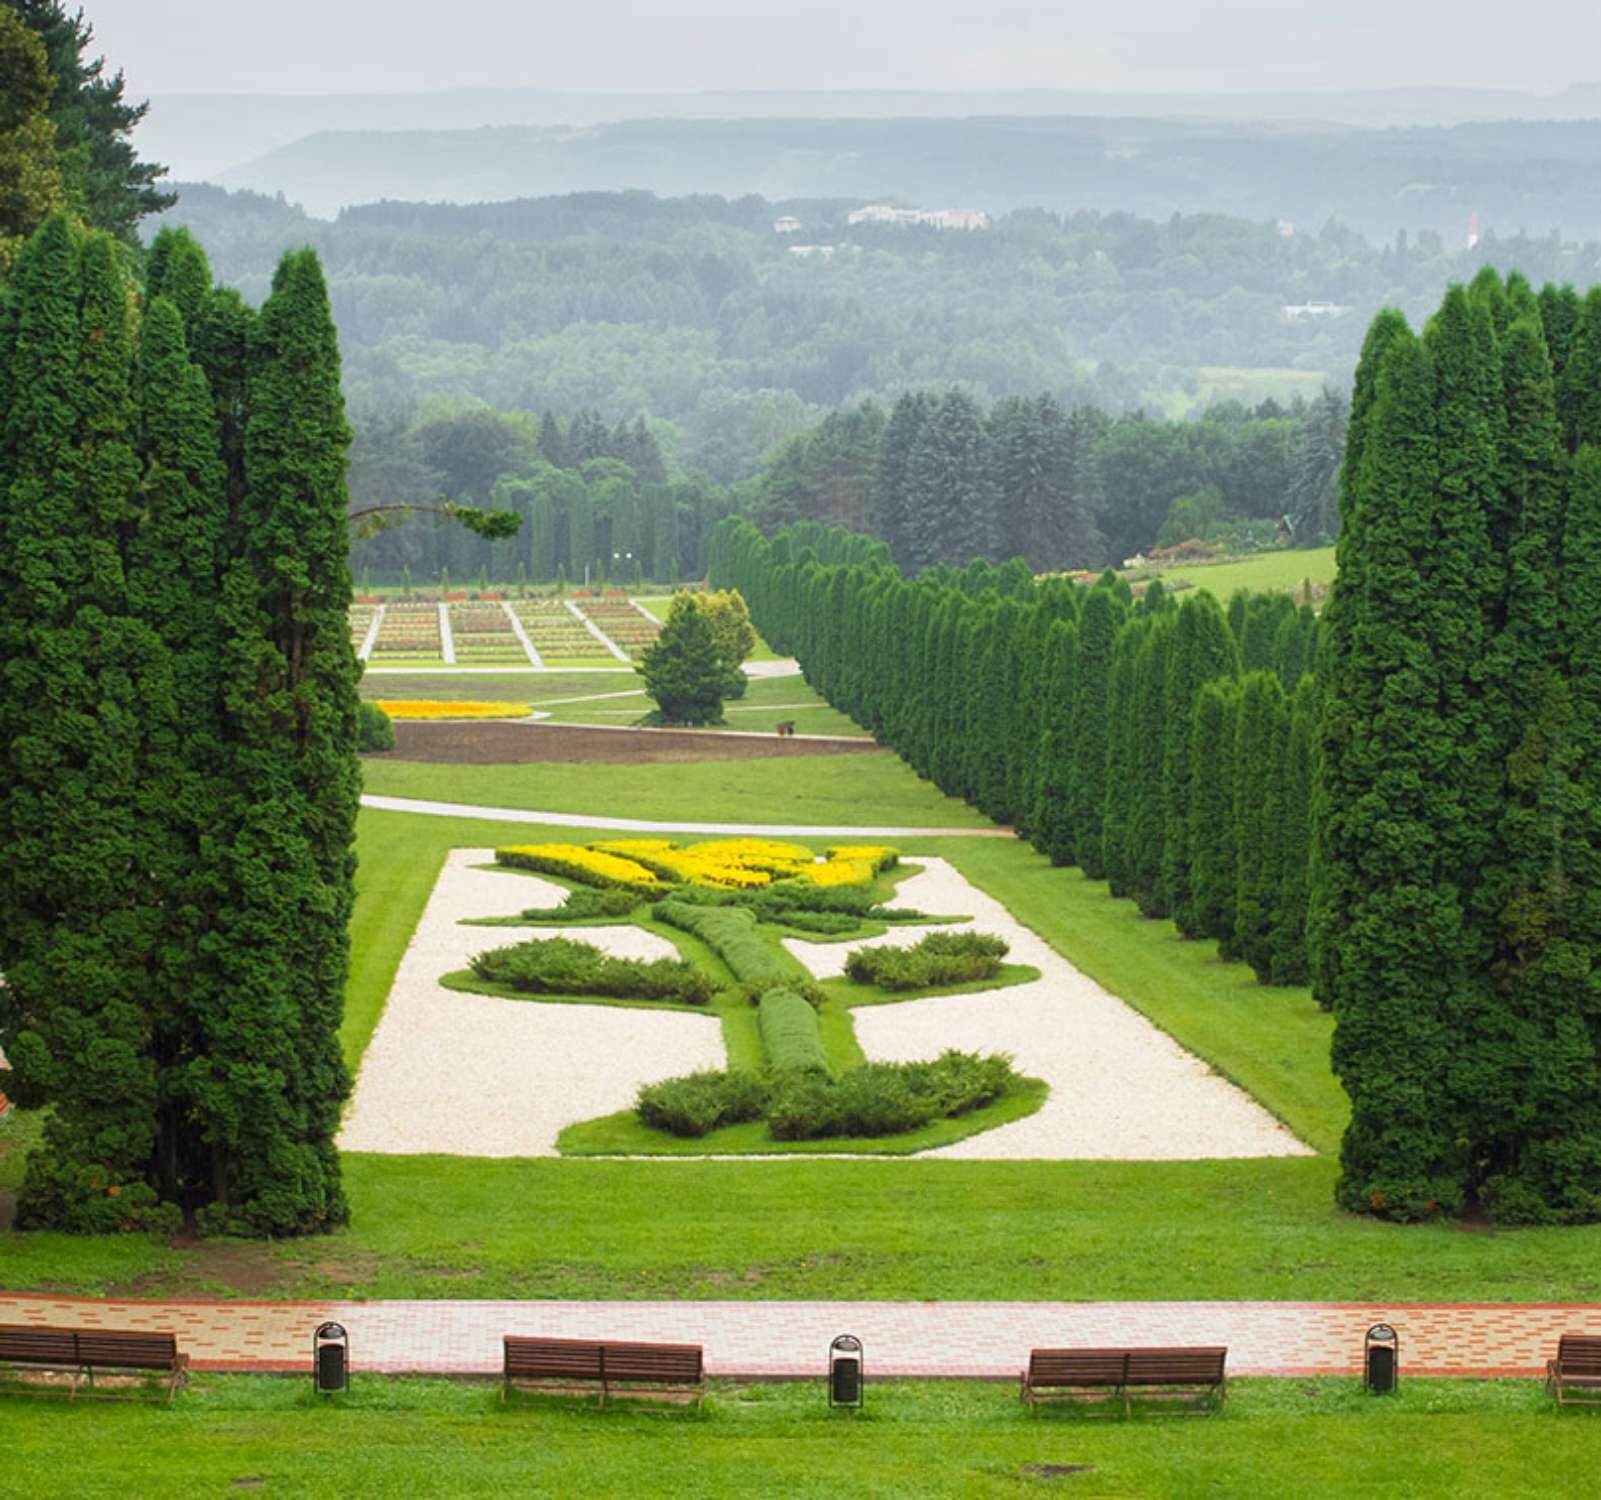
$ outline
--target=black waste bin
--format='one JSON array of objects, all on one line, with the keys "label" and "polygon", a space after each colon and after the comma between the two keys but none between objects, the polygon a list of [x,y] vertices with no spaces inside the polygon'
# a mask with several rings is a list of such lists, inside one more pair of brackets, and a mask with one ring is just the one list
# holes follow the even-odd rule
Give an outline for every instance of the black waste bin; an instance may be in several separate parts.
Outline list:
[{"label": "black waste bin", "polygon": [[315,1330],[313,1344],[313,1366],[314,1388],[320,1394],[330,1394],[349,1389],[348,1333],[341,1324],[326,1321]]},{"label": "black waste bin", "polygon": [[863,1347],[860,1340],[851,1335],[841,1335],[832,1341],[829,1352],[829,1407],[860,1408],[864,1405],[864,1370]]},{"label": "black waste bin", "polygon": [[1399,1345],[1396,1330],[1389,1324],[1381,1323],[1369,1328],[1364,1341],[1364,1377],[1367,1390],[1375,1394],[1389,1394],[1396,1390],[1399,1376],[1398,1355]]}]

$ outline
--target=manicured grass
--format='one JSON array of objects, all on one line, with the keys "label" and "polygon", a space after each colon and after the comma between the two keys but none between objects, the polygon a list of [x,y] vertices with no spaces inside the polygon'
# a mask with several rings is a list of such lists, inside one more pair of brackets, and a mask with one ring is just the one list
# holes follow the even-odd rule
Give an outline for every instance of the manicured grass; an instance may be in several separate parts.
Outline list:
[{"label": "manicured grass", "polygon": [[[828,1412],[819,1381],[743,1386],[714,1381],[703,1410],[517,1396],[503,1406],[493,1383],[363,1377],[358,1369],[350,1392],[332,1400],[314,1397],[304,1379],[198,1375],[174,1407],[11,1398],[0,1401],[0,1431],[10,1489],[35,1500],[190,1497],[239,1491],[307,1497],[442,1495],[737,1497],[1006,1497],[1057,1490],[1074,1496],[1259,1497],[1577,1496],[1593,1493],[1595,1453],[1601,1427],[1594,1413],[1556,1412],[1536,1382],[1404,1381],[1393,1397],[1368,1398],[1353,1380],[1235,1380],[1223,1411],[1203,1419],[1099,1417],[1058,1409],[1030,1417],[1009,1383],[868,1383],[864,1412]],[[1046,1464],[1081,1466],[1052,1481],[1026,1468]]]},{"label": "manicured grass", "polygon": [[[890,1161],[631,1162],[346,1155],[352,1227],[334,1236],[265,1246],[218,1242],[178,1250],[138,1235],[96,1240],[41,1233],[0,1235],[0,1285],[100,1293],[419,1297],[814,1298],[1472,1300],[1601,1301],[1601,1227],[1483,1232],[1442,1224],[1401,1227],[1335,1212],[1331,1157],[1178,1163]],[[1203,945],[1182,943],[1074,872],[1058,870],[1012,840],[897,840],[906,855],[942,854],[1065,954],[1251,1091],[1315,1146],[1334,1148],[1345,1104],[1326,1064],[1327,1020],[1300,991],[1262,989]],[[527,827],[364,811],[346,1055],[370,1025],[448,847],[525,840]],[[25,1115],[0,1124],[0,1144],[35,1128]],[[0,1181],[17,1179],[20,1151],[0,1152]],[[597,805],[608,806],[610,767],[594,767]],[[549,829],[541,837],[592,839],[585,831]]]},{"label": "manicured grass", "polygon": [[[779,721],[794,722],[797,733],[865,737],[865,731],[846,715],[835,709],[797,676],[750,679],[745,696],[725,703],[725,723],[711,727],[727,731],[773,733]],[[535,705],[551,715],[549,722],[619,726],[636,722],[653,707],[642,688],[632,696],[564,703],[555,698]]]},{"label": "manicured grass", "polygon": [[1319,549],[1292,549],[1271,551],[1237,561],[1205,564],[1180,564],[1162,569],[1160,576],[1165,584],[1181,579],[1211,591],[1223,602],[1238,588],[1260,591],[1296,590],[1307,577],[1315,583],[1330,583],[1335,575],[1335,550],[1332,546]]},{"label": "manicured grass", "polygon": [[981,815],[916,778],[891,754],[869,753],[639,765],[536,763],[524,765],[465,767],[372,759],[365,763],[365,788],[369,793],[504,807],[670,821],[708,821],[827,826],[857,824],[868,818],[881,827],[988,827]]}]

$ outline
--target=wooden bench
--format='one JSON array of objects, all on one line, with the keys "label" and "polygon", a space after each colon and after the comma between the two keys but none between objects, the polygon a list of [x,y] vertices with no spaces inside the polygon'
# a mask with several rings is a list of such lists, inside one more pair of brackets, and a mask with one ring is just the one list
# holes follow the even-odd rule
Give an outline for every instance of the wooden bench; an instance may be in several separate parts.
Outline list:
[{"label": "wooden bench", "polygon": [[513,1387],[570,1395],[598,1391],[600,1406],[612,1392],[642,1399],[685,1401],[693,1399],[698,1408],[703,1400],[705,1386],[703,1346],[605,1341],[599,1342],[505,1335],[502,1400]]},{"label": "wooden bench", "polygon": [[1547,1390],[1554,1393],[1559,1404],[1593,1405],[1601,1403],[1601,1336],[1565,1334],[1560,1337],[1557,1356],[1547,1363]]},{"label": "wooden bench", "polygon": [[168,1403],[172,1401],[179,1386],[188,1380],[189,1355],[179,1352],[174,1334],[135,1331],[45,1328],[26,1325],[4,1325],[0,1327],[0,1364],[17,1368],[55,1371],[72,1375],[70,1395],[75,1397],[81,1384],[86,1384],[95,1395],[114,1396],[114,1392],[93,1386],[96,1371],[113,1373],[166,1372]]},{"label": "wooden bench", "polygon": [[1120,1348],[1036,1349],[1031,1351],[1028,1369],[1022,1373],[1020,1396],[1032,1409],[1040,1401],[1059,1399],[1090,1401],[1121,1397],[1126,1415],[1131,1413],[1134,1394],[1144,1399],[1188,1402],[1192,1414],[1218,1409],[1226,1397],[1226,1347],[1195,1347],[1191,1348]]}]

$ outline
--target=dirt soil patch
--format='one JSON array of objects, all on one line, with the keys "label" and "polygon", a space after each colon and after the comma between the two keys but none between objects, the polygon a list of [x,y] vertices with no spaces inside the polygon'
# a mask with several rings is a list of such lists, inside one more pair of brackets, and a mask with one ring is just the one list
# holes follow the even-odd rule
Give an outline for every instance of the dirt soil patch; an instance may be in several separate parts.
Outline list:
[{"label": "dirt soil patch", "polygon": [[588,727],[482,721],[396,721],[396,749],[363,758],[449,764],[588,763],[644,764],[889,752],[870,739],[837,739],[786,737],[749,737],[725,733],[645,729],[614,730]]}]

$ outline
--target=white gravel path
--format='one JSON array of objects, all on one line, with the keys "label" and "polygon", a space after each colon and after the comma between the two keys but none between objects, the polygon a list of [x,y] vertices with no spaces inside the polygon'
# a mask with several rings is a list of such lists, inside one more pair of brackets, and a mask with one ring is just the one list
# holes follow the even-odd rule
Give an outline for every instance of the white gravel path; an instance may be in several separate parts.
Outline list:
[{"label": "white gravel path", "polygon": [[[853,1012],[856,1034],[869,1058],[886,1061],[926,1060],[947,1048],[1012,1054],[1020,1071],[1049,1082],[1052,1094],[1035,1115],[923,1155],[970,1159],[1182,1160],[1315,1154],[1252,1099],[1069,963],[942,859],[929,858],[919,873],[898,884],[896,902],[938,915],[971,915],[971,930],[998,934],[1012,945],[1008,960],[1035,966],[1043,975],[1039,981],[998,990],[859,1008]],[[819,978],[841,974],[846,955],[855,946],[911,943],[931,928],[901,927],[873,940],[824,944],[786,938],[785,945]]]},{"label": "white gravel path", "polygon": [[492,862],[492,849],[452,849],[394,979],[382,1018],[363,1060],[338,1143],[342,1149],[380,1153],[510,1157],[555,1155],[557,1134],[566,1124],[627,1108],[641,1083],[726,1064],[717,1018],[617,1007],[509,1000],[445,990],[437,980],[466,966],[473,954],[533,935],[569,934],[619,956],[652,958],[677,954],[665,939],[631,926],[522,929],[464,926],[463,919],[515,914],[528,907],[556,904],[564,889],[535,877],[472,868]]}]

